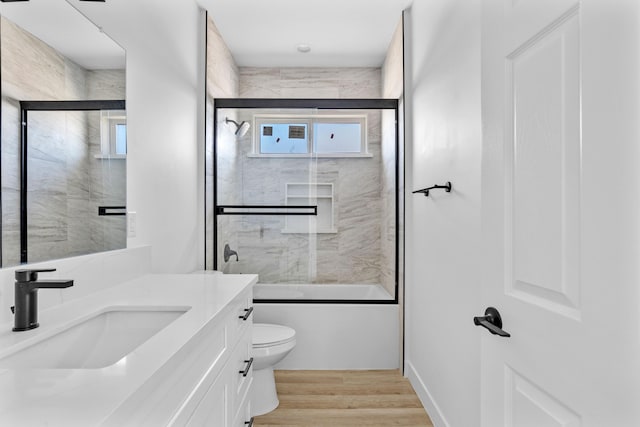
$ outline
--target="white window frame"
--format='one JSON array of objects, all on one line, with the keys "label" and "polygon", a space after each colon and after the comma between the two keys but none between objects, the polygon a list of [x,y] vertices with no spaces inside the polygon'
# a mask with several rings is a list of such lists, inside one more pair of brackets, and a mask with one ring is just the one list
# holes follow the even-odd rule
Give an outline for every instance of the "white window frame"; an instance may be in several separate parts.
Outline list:
[{"label": "white window frame", "polygon": [[[370,158],[374,156],[368,151],[367,128],[367,114],[351,115],[333,115],[329,114],[325,115],[289,114],[256,114],[253,118],[253,126],[252,149],[248,156],[253,157],[299,158],[308,158],[312,157],[323,158]],[[260,153],[260,147],[261,129],[263,124],[268,124],[271,123],[303,123],[307,125],[307,153]],[[316,153],[314,141],[314,123],[359,123],[361,128],[361,137],[360,152],[348,152]]]}]

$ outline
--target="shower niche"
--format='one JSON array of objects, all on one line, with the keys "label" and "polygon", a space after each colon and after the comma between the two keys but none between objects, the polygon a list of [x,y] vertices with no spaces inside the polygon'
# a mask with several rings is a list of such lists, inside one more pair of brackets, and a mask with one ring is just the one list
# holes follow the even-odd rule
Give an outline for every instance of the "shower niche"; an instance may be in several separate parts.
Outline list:
[{"label": "shower niche", "polygon": [[[377,298],[376,302],[397,302],[399,202],[399,175],[398,99],[245,99],[228,98],[213,100],[211,164],[207,165],[209,189],[208,193],[207,268],[230,273],[258,274],[260,284],[304,284],[375,285],[385,290],[389,298]],[[223,259],[225,245],[238,252],[238,258]],[[245,130],[241,136],[238,131],[242,126]]]},{"label": "shower niche", "polygon": [[285,215],[285,225],[282,233],[301,233],[305,234],[334,233],[338,233],[334,225],[334,199],[333,183],[285,183],[285,201],[287,206],[303,205],[316,206],[317,210],[315,215],[301,216]]}]

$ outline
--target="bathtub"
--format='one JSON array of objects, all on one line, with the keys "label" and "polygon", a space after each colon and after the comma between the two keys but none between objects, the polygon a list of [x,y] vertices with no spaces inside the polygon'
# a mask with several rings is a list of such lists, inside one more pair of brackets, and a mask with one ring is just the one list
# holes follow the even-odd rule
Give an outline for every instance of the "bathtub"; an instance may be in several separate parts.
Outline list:
[{"label": "bathtub", "polygon": [[[392,297],[379,285],[341,285],[329,284],[299,285],[257,284],[254,288],[254,323],[273,323],[289,326],[296,330],[296,346],[288,356],[274,368],[289,370],[360,369],[398,369],[400,365],[400,352],[401,340],[399,328],[400,316],[398,304],[392,302]],[[390,303],[355,303],[356,300],[386,300]],[[300,302],[264,302],[263,299],[288,300],[300,299]],[[332,300],[340,302],[326,303]]]},{"label": "bathtub", "polygon": [[377,284],[316,284],[312,285],[304,284],[257,284],[254,288],[254,299],[287,300],[291,299],[320,300],[328,301],[335,300],[339,301],[360,300],[393,300],[393,298],[381,285]]}]

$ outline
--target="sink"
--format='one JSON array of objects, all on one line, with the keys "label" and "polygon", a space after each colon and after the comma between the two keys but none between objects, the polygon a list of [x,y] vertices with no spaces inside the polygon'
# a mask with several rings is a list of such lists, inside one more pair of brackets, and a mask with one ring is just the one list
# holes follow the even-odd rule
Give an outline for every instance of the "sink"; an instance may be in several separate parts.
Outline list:
[{"label": "sink", "polygon": [[104,309],[87,317],[80,322],[71,325],[62,331],[31,344],[0,359],[0,368],[15,369],[96,369],[111,366],[133,351],[187,311],[191,307],[143,307],[119,306]]}]

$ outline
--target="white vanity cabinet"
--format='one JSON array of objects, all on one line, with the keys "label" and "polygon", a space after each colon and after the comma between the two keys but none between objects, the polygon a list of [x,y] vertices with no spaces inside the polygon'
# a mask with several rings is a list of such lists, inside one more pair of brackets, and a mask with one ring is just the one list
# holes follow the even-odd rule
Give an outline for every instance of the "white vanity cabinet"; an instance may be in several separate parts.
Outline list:
[{"label": "white vanity cabinet", "polygon": [[[0,396],[12,397],[0,399],[0,425],[42,425],[72,427],[98,426],[105,427],[210,426],[216,427],[245,426],[250,423],[249,398],[253,375],[251,359],[253,286],[257,281],[257,275],[189,274],[148,274],[41,312],[41,326],[33,332],[17,334],[11,331],[11,325],[5,325],[0,331],[0,358],[7,358],[49,341],[104,312],[119,311],[143,312],[174,311],[181,313],[114,363],[101,368],[91,368],[80,365],[71,369],[28,367],[17,369],[0,367]],[[151,326],[137,318],[117,329],[122,336],[102,333],[75,343],[99,350],[110,347],[106,340],[115,343]]]},{"label": "white vanity cabinet", "polygon": [[178,426],[200,427],[205,426],[239,426],[246,427],[250,422],[250,410],[249,391],[252,381],[253,369],[251,355],[252,335],[252,293],[249,289],[233,300],[223,325],[226,337],[226,346],[220,357],[212,365],[169,425]]},{"label": "white vanity cabinet", "polygon": [[252,287],[248,286],[232,299],[216,317],[207,322],[187,344],[114,412],[103,426],[126,426],[145,427],[168,426],[176,427],[191,426],[203,426],[224,427],[239,425],[244,427],[251,421],[247,411],[249,391],[252,381],[253,367],[249,365],[252,340]]}]

